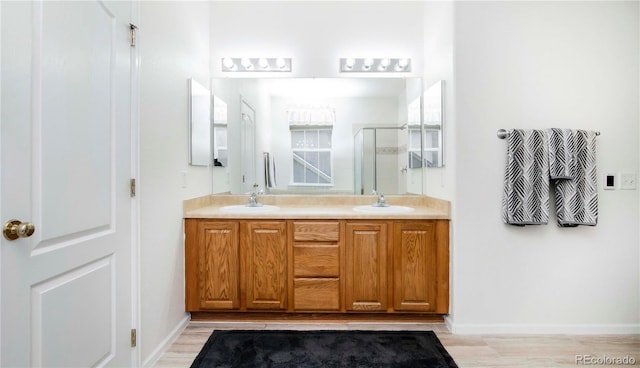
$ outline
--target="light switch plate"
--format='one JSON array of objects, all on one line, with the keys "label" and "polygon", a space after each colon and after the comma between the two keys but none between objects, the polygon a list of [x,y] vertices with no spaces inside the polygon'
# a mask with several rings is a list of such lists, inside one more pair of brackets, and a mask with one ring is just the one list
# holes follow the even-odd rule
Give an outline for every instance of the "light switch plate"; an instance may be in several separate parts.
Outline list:
[{"label": "light switch plate", "polygon": [[182,171],[180,172],[181,182],[181,187],[183,188],[187,188],[187,173],[186,171]]},{"label": "light switch plate", "polygon": [[620,189],[630,190],[634,190],[637,189],[637,183],[636,174],[634,173],[620,173],[619,178],[620,176]]},{"label": "light switch plate", "polygon": [[616,187],[616,181],[617,183],[616,175],[611,173],[607,173],[604,175],[603,186],[605,190],[614,190]]}]

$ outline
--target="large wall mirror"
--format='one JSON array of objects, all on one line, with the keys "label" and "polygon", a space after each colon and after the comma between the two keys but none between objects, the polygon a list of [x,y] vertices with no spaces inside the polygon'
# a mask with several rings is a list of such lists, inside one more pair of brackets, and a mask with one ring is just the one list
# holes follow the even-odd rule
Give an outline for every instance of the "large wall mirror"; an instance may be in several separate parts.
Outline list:
[{"label": "large wall mirror", "polygon": [[[225,101],[227,110],[225,130],[227,161],[213,171],[215,192],[245,193],[247,189],[256,186],[272,194],[371,194],[373,190],[387,194],[422,194],[423,149],[422,144],[422,86],[420,78],[215,78],[210,82],[215,116],[216,100]],[[246,165],[247,150],[253,156],[252,165]],[[252,151],[245,149],[253,141]]]}]

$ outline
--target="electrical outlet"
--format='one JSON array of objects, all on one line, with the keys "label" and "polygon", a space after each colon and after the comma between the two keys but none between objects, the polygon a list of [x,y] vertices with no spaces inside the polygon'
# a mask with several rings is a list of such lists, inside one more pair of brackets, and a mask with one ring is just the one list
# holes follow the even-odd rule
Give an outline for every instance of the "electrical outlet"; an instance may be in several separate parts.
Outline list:
[{"label": "electrical outlet", "polygon": [[633,190],[637,189],[636,174],[634,173],[620,173],[620,189]]}]

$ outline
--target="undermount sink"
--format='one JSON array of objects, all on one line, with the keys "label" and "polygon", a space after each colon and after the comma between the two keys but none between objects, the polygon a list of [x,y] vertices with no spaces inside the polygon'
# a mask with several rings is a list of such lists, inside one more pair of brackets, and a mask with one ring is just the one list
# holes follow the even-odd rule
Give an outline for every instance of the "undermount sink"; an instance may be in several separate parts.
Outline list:
[{"label": "undermount sink", "polygon": [[256,206],[252,207],[244,205],[231,205],[229,206],[221,207],[220,210],[222,212],[240,214],[263,213],[276,211],[280,209],[278,206],[268,205]]},{"label": "undermount sink", "polygon": [[392,205],[384,207],[375,206],[371,205],[363,205],[359,206],[353,207],[353,210],[360,212],[373,213],[386,214],[397,213],[401,213],[412,212],[414,209],[410,207],[397,205]]}]

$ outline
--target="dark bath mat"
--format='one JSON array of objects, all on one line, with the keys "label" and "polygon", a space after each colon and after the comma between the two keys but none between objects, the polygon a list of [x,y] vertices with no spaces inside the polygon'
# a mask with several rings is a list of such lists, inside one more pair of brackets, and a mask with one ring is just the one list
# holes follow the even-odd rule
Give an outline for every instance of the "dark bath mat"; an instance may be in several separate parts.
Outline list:
[{"label": "dark bath mat", "polygon": [[433,331],[273,331],[257,330],[255,331],[214,331],[192,364],[191,368],[214,367],[323,367],[393,367],[458,368]]}]

